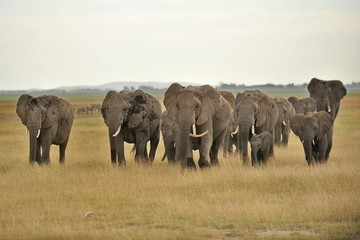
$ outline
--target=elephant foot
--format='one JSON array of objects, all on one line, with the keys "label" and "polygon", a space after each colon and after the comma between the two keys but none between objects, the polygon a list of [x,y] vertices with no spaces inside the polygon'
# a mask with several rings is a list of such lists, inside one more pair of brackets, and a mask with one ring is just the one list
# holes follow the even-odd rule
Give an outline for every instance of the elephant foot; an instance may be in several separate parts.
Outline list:
[{"label": "elephant foot", "polygon": [[206,160],[199,160],[198,164],[201,169],[206,168],[207,168],[211,167],[211,163],[210,165]]},{"label": "elephant foot", "polygon": [[187,161],[187,167],[188,169],[192,169],[196,170],[196,166],[194,160],[192,158],[188,158]]}]

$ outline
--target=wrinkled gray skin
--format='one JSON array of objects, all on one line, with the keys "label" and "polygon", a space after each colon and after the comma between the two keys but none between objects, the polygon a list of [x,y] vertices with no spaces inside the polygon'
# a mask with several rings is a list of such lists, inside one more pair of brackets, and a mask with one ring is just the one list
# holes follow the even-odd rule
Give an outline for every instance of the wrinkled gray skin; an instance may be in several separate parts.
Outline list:
[{"label": "wrinkled gray skin", "polygon": [[50,164],[50,150],[51,144],[59,145],[60,154],[59,161],[60,163],[64,163],[65,159],[65,152],[69,138],[71,129],[73,123],[74,117],[73,109],[70,103],[58,97],[50,95],[45,95],[37,97],[34,97],[27,94],[24,94],[19,97],[17,104],[16,112],[22,122],[27,128],[29,132],[30,147],[29,160],[30,165],[33,165],[35,161],[39,164]]},{"label": "wrinkled gray skin", "polygon": [[[101,110],[104,120],[104,121],[108,128],[110,145],[111,161],[113,164],[126,165],[126,162],[124,152],[124,141],[130,143],[135,143],[135,162],[146,162],[153,161],[159,141],[160,133],[160,128],[161,106],[158,100],[150,95],[140,90],[133,91],[135,92],[125,91],[118,93],[114,91],[109,91],[103,101]],[[148,141],[150,141],[150,152],[148,157],[146,146]],[[119,126],[121,129],[119,132]]]},{"label": "wrinkled gray skin", "polygon": [[295,114],[295,110],[293,106],[287,99],[280,97],[275,97],[274,100],[277,106],[278,110],[278,117],[277,121],[275,125],[274,138],[275,145],[285,147],[287,147],[289,138],[290,130],[290,120]]},{"label": "wrinkled gray skin", "polygon": [[316,106],[316,102],[313,98],[309,97],[299,99],[293,96],[291,97],[289,97],[288,100],[294,107],[296,115],[297,114],[306,114],[309,112],[316,112],[317,110]]},{"label": "wrinkled gray skin", "polygon": [[164,111],[162,114],[161,121],[161,131],[163,139],[164,145],[164,150],[165,148],[164,154],[161,160],[163,161],[167,156],[167,158],[169,163],[175,163],[175,144],[174,135],[172,131],[171,118],[168,112]]},{"label": "wrinkled gray skin", "polygon": [[261,164],[266,164],[268,160],[269,156],[270,150],[273,146],[273,136],[268,132],[264,132],[257,135],[253,135],[250,140],[251,150],[251,154],[252,166],[257,166]]},{"label": "wrinkled gray skin", "polygon": [[[218,152],[225,135],[231,110],[229,104],[214,88],[209,85],[205,85],[197,87],[189,86],[185,88],[176,82],[169,87],[165,93],[164,104],[172,119],[172,128],[175,138],[176,151],[175,156],[175,161],[180,162],[182,169],[191,168],[196,168],[193,158],[192,149],[199,149],[200,154],[200,158],[198,163],[200,168],[208,167],[219,164],[218,159]],[[196,134],[191,130],[194,123],[196,127]],[[190,133],[194,134],[196,137],[190,137]]]},{"label": "wrinkled gray skin", "polygon": [[304,150],[305,154],[305,158],[310,166],[315,162],[320,163],[326,162],[328,160],[329,156],[332,146],[333,124],[334,120],[329,114],[324,111],[313,113],[309,113],[305,115],[301,114],[296,114],[291,120],[291,129],[299,138],[303,145]]},{"label": "wrinkled gray skin", "polygon": [[[242,93],[238,93],[236,97],[236,105],[234,118],[237,126],[239,126],[238,138],[237,145],[238,143],[237,150],[240,150],[240,156],[243,160],[244,164],[248,164],[248,142],[253,135],[252,131],[252,127],[254,124],[254,133],[259,134],[263,132],[268,132],[273,134],[275,125],[278,117],[278,111],[277,106],[274,100],[267,95],[258,90],[247,90]],[[272,146],[269,153],[270,157],[274,155],[274,150]]]},{"label": "wrinkled gray skin", "polygon": [[227,157],[228,154],[232,154],[233,152],[233,145],[236,145],[236,135],[233,136],[231,133],[235,130],[236,126],[235,125],[234,117],[235,101],[235,97],[231,92],[227,91],[218,91],[227,101],[229,104],[231,108],[231,114],[228,120],[228,125],[224,139],[223,146],[223,157]]},{"label": "wrinkled gray skin", "polygon": [[331,81],[320,80],[316,78],[313,78],[308,85],[308,90],[311,97],[315,99],[317,108],[317,111],[325,111],[329,113],[331,117],[335,120],[337,116],[340,106],[340,100],[348,93],[341,81],[337,80],[329,80]]}]

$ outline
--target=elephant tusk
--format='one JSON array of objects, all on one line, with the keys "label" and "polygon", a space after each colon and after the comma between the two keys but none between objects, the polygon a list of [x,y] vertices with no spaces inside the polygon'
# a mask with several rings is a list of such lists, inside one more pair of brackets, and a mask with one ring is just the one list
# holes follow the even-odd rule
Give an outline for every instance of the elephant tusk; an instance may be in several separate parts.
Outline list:
[{"label": "elephant tusk", "polygon": [[193,123],[192,128],[193,134],[196,135],[196,125],[194,124]]},{"label": "elephant tusk", "polygon": [[119,134],[121,129],[121,125],[120,125],[115,133],[114,135],[113,133],[113,137],[115,137]]},{"label": "elephant tusk", "polygon": [[40,130],[39,128],[36,138],[38,138],[40,135]]},{"label": "elephant tusk", "polygon": [[315,141],[313,139],[312,141],[313,145],[315,145]]},{"label": "elephant tusk", "polygon": [[331,112],[331,109],[329,104],[327,107],[327,112]]},{"label": "elephant tusk", "polygon": [[236,134],[237,134],[239,130],[239,126],[238,124],[234,132],[231,132],[231,137],[232,137]]},{"label": "elephant tusk", "polygon": [[284,120],[282,123],[285,127],[287,125]]},{"label": "elephant tusk", "polygon": [[255,125],[253,124],[251,128],[251,132],[253,136],[255,133]]},{"label": "elephant tusk", "polygon": [[205,131],[205,132],[201,134],[195,135],[191,133],[189,133],[189,136],[192,137],[197,138],[202,137],[208,133],[210,131],[209,130]]}]

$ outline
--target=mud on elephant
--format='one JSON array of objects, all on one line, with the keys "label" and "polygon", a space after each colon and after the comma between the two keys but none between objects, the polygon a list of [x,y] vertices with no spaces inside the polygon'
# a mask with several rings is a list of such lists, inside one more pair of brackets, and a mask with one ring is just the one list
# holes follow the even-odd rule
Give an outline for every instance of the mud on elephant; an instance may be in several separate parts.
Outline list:
[{"label": "mud on elephant", "polygon": [[[135,162],[146,162],[153,161],[159,141],[160,133],[160,128],[161,106],[158,100],[152,96],[140,90],[132,91],[123,91],[119,93],[113,91],[109,91],[103,101],[101,110],[104,120],[104,121],[108,128],[110,145],[111,161],[114,164],[125,165],[126,163],[124,151],[124,141],[126,142],[135,144]],[[150,141],[150,148],[149,157],[148,155],[146,146],[148,141]]]},{"label": "mud on elephant", "polygon": [[30,165],[33,165],[35,161],[39,164],[43,163],[48,164],[50,163],[50,148],[52,144],[59,145],[60,154],[59,161],[60,163],[64,163],[65,159],[65,152],[68,142],[74,118],[73,108],[69,102],[55,96],[49,95],[45,95],[37,97],[34,97],[27,94],[23,94],[19,98],[17,103],[16,112],[22,122],[27,128],[29,132],[30,147],[29,158]]},{"label": "mud on elephant", "polygon": [[225,135],[231,110],[229,104],[214,88],[209,85],[205,85],[197,87],[189,86],[185,88],[178,83],[174,83],[169,87],[165,93],[164,104],[172,119],[172,128],[174,135],[176,148],[175,157],[175,161],[180,162],[181,168],[196,168],[193,158],[192,149],[199,149],[200,154],[200,158],[198,163],[200,168],[208,167],[219,164],[218,159],[218,152]]}]

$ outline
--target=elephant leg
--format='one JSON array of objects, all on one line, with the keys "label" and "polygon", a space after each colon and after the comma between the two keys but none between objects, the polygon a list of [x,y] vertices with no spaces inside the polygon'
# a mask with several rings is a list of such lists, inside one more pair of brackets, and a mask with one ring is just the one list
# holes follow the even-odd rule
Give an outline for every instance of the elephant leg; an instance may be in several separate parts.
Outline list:
[{"label": "elephant leg", "polygon": [[212,142],[212,134],[208,133],[208,134],[202,137],[201,141],[201,145],[199,150],[200,154],[200,158],[198,162],[199,167],[202,168],[210,167],[211,166],[208,161],[208,160],[210,153]]},{"label": "elephant leg", "polygon": [[[123,136],[121,133],[116,137],[115,141],[116,149],[116,153],[118,158],[118,162],[119,166],[126,166],[126,163],[124,151],[124,141]],[[115,162],[116,164],[116,159]]]},{"label": "elephant leg", "polygon": [[62,144],[59,145],[59,155],[60,155],[59,159],[59,163],[63,164],[65,161],[65,152],[67,147],[68,141],[68,139],[66,139],[66,141]]},{"label": "elephant leg", "polygon": [[[225,140],[224,137],[227,136],[225,131],[224,130],[213,142],[210,151],[210,161],[211,165],[219,165],[218,154],[220,147]],[[229,140],[228,143],[229,145]]]},{"label": "elephant leg", "polygon": [[320,163],[326,162],[325,161],[325,157],[328,146],[328,144],[325,136],[319,143],[319,155],[318,159]]},{"label": "elephant leg", "polygon": [[275,136],[274,137],[274,142],[276,146],[277,144],[278,148],[281,144],[282,127],[282,122],[278,123],[277,123],[274,129]]},{"label": "elephant leg", "polygon": [[283,126],[282,133],[282,145],[283,147],[287,147],[288,145],[289,136],[290,132],[290,127],[288,123],[286,126]]},{"label": "elephant leg", "polygon": [[329,155],[332,148],[332,139],[330,139],[329,138],[328,143],[325,155],[325,160],[326,162],[329,158]]},{"label": "elephant leg", "polygon": [[155,157],[156,152],[159,142],[160,138],[159,134],[160,134],[158,129],[155,135],[151,140],[150,138],[150,151],[149,156],[151,161],[153,162]]}]

